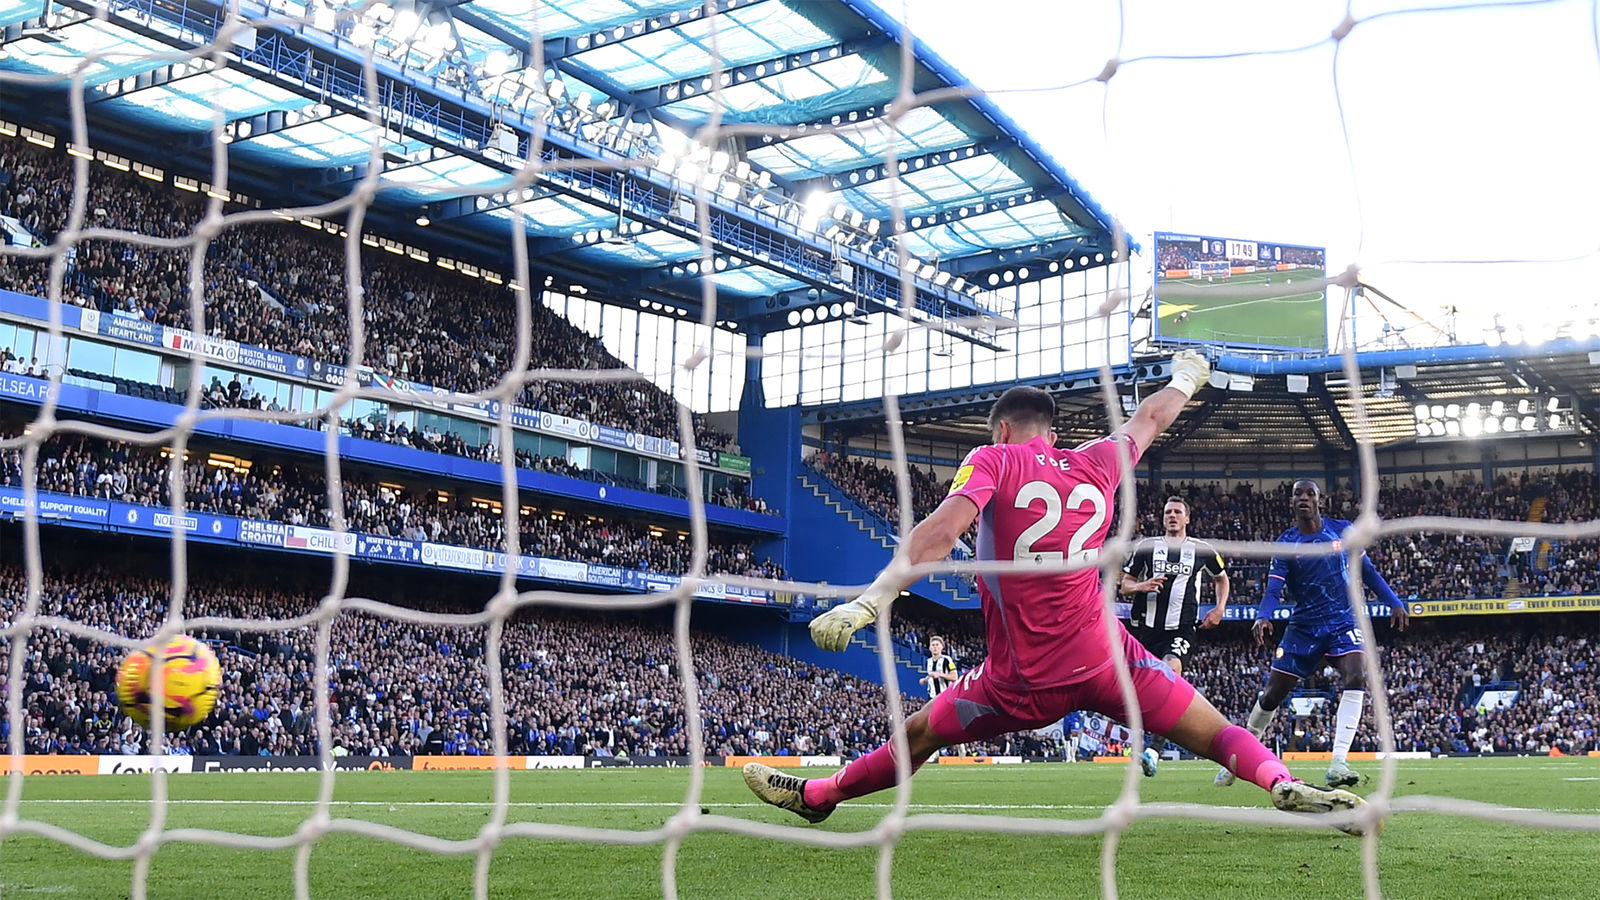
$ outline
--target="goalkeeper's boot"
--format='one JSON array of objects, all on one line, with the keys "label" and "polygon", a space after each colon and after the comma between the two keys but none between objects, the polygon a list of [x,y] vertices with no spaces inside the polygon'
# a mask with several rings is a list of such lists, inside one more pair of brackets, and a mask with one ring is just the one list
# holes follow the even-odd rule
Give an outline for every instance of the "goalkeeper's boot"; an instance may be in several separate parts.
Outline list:
[{"label": "goalkeeper's boot", "polygon": [[1159,761],[1159,756],[1154,748],[1146,747],[1143,751],[1140,758],[1140,766],[1143,773],[1146,777],[1154,777],[1157,773]]},{"label": "goalkeeper's boot", "polygon": [[767,803],[796,814],[813,824],[819,823],[828,818],[833,809],[817,810],[806,804],[804,797],[804,788],[806,780],[780,772],[768,766],[753,762],[745,765],[742,770],[745,783],[758,798]]},{"label": "goalkeeper's boot", "polygon": [[1236,778],[1235,774],[1226,768],[1224,768],[1219,771],[1214,780],[1215,787],[1226,787],[1230,786],[1235,782]]},{"label": "goalkeeper's boot", "polygon": [[1345,761],[1335,760],[1325,774],[1327,783],[1330,787],[1340,788],[1353,786],[1359,783],[1360,775],[1349,767]]},{"label": "goalkeeper's boot", "polygon": [[[1291,780],[1278,782],[1270,791],[1275,807],[1284,811],[1308,813],[1324,813],[1358,809],[1366,805],[1366,801],[1359,796],[1348,791],[1321,787]],[[1334,826],[1345,833],[1357,836],[1365,834],[1361,824],[1353,822]],[[1380,822],[1376,827],[1380,832],[1382,827]]]}]

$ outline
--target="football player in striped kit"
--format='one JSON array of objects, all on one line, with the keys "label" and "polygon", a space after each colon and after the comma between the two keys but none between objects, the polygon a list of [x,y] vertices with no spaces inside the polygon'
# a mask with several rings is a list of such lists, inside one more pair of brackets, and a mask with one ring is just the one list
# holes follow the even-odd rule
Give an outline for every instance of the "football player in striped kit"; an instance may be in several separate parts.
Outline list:
[{"label": "football player in striped kit", "polygon": [[[1212,628],[1221,622],[1232,587],[1223,559],[1211,545],[1187,535],[1191,508],[1180,496],[1167,498],[1162,513],[1164,535],[1141,540],[1124,565],[1119,590],[1122,595],[1133,597],[1128,632],[1181,675],[1198,627]],[[1203,575],[1212,580],[1216,604],[1203,623],[1199,621],[1200,587]],[[1140,761],[1145,776],[1155,776],[1159,761],[1158,740],[1149,741]]]},{"label": "football player in striped kit", "polygon": [[[1181,675],[1198,627],[1211,628],[1221,623],[1232,588],[1224,561],[1210,544],[1187,535],[1190,514],[1188,503],[1178,496],[1168,497],[1163,510],[1164,536],[1142,539],[1124,565],[1120,592],[1133,598],[1128,631],[1153,653],[1159,654]],[[1209,577],[1214,587],[1215,606],[1202,622],[1199,613],[1202,575]]]}]

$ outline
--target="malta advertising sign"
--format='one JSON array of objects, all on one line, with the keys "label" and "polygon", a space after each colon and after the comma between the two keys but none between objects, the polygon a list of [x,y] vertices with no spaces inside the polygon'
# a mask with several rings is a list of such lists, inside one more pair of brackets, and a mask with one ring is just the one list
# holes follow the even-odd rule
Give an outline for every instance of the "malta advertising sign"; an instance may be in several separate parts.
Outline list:
[{"label": "malta advertising sign", "polygon": [[197,335],[186,330],[169,328],[163,328],[162,337],[162,345],[167,348],[185,353],[198,353],[206,358],[222,362],[237,363],[240,357],[239,344],[234,341],[220,339],[205,335]]}]

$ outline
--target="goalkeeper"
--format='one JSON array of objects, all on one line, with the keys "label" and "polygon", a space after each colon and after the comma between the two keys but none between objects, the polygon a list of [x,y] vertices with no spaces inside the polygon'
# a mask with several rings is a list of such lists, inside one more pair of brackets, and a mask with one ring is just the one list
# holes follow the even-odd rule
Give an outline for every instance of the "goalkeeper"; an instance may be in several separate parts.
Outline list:
[{"label": "goalkeeper", "polygon": [[[993,443],[972,450],[954,477],[948,498],[909,534],[899,557],[859,597],[814,619],[809,630],[822,650],[844,650],[852,633],[874,622],[879,610],[913,580],[905,567],[944,560],[975,518],[979,521],[978,559],[1037,564],[1079,563],[1079,569],[980,576],[979,584],[988,644],[987,658],[904,723],[912,773],[941,748],[1050,725],[1076,710],[1095,710],[1125,723],[1127,718],[1110,649],[1096,560],[1107,532],[1112,499],[1122,471],[1117,457],[1127,455],[1130,466],[1175,419],[1210,372],[1204,358],[1186,351],[1173,359],[1171,384],[1145,400],[1121,431],[1071,450],[1055,449],[1053,397],[1035,387],[1012,387],[999,398],[988,417]],[[1248,730],[1233,725],[1168,666],[1148,652],[1114,620],[1110,624],[1125,654],[1145,726],[1267,790],[1279,809],[1304,812],[1348,811],[1364,804],[1356,794],[1303,784]],[[825,819],[839,803],[894,786],[897,770],[892,741],[857,759],[829,778],[805,780],[753,762],[744,768],[745,782],[759,798],[815,823]]]}]

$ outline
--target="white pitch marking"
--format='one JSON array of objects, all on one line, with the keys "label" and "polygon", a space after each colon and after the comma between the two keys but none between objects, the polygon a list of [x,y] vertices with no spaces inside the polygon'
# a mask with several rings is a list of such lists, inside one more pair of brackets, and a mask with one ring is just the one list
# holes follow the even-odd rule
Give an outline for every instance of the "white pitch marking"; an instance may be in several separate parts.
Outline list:
[{"label": "white pitch marking", "polygon": [[[922,804],[912,803],[909,808],[927,810],[1087,810],[1104,811],[1109,805],[1077,804],[994,804],[976,803]],[[659,808],[682,809],[686,804],[660,801],[514,801],[505,804],[509,807],[596,808]],[[493,801],[349,801],[333,800],[332,806],[410,808],[445,807],[494,808]],[[313,807],[316,800],[253,799],[231,800],[210,798],[170,799],[166,803],[180,805],[241,805]],[[24,798],[21,803],[56,804],[129,804],[150,805],[148,799]],[[1587,813],[1600,811],[1600,807],[1557,808],[1503,807],[1508,810],[1522,811]],[[769,805],[761,802],[716,802],[703,799],[700,804],[709,808],[761,808]],[[850,803],[840,809],[892,809],[895,805],[887,803]],[[1265,809],[1265,806],[1207,804],[1215,809]]]}]

